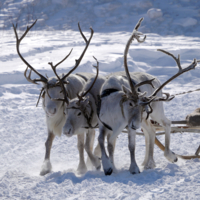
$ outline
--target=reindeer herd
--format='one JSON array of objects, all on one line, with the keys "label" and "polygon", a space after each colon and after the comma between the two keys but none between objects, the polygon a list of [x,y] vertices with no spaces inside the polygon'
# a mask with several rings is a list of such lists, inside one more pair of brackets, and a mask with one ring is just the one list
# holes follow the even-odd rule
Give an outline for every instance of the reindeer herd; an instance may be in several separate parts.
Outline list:
[{"label": "reindeer herd", "polygon": [[[53,63],[49,63],[56,77],[47,78],[41,74],[27,62],[20,52],[20,43],[26,35],[35,24],[37,20],[29,27],[19,39],[17,32],[17,25],[13,27],[15,33],[17,53],[27,67],[24,73],[25,78],[30,82],[34,84],[43,83],[37,104],[42,97],[42,106],[45,112],[48,135],[45,145],[46,149],[45,156],[40,175],[44,175],[50,172],[52,168],[50,160],[50,155],[51,149],[55,136],[61,136],[62,133],[69,137],[77,134],[77,145],[79,153],[79,157],[78,172],[85,173],[87,169],[84,157],[84,148],[86,151],[89,159],[94,167],[99,170],[102,164],[105,175],[110,175],[117,170],[114,163],[114,153],[117,136],[125,129],[127,129],[128,135],[128,146],[130,153],[130,158],[131,162],[129,170],[131,174],[138,174],[140,171],[135,159],[135,145],[136,129],[141,127],[145,136],[146,152],[143,164],[145,169],[151,169],[155,167],[154,157],[153,159],[155,137],[156,133],[155,129],[151,122],[153,120],[159,123],[165,129],[165,147],[164,156],[172,163],[178,161],[177,157],[170,149],[170,140],[171,122],[164,114],[163,102],[172,100],[175,96],[162,92],[162,88],[174,79],[183,73],[195,68],[198,62],[195,58],[187,68],[182,69],[180,62],[180,57],[176,58],[173,54],[160,49],[158,50],[172,57],[176,62],[179,68],[179,72],[161,85],[157,78],[149,74],[142,72],[129,72],[127,62],[127,56],[131,43],[134,39],[141,43],[145,41],[146,36],[141,40],[142,33],[138,31],[143,19],[142,17],[135,27],[126,45],[124,53],[124,65],[125,71],[112,73],[106,76],[99,75],[99,65],[98,60],[94,57],[96,64],[96,74],[90,73],[84,73],[71,74],[79,65],[91,41],[94,31],[90,28],[91,34],[88,40],[81,30],[79,23],[78,25],[80,33],[86,44],[82,53],[76,61],[75,65],[68,73],[64,74],[58,75],[56,71],[56,67],[69,57],[72,51],[61,61],[55,65]],[[93,149],[95,138],[95,129],[99,129],[98,143],[94,150]],[[36,73],[39,78],[33,79],[30,77],[32,72]],[[105,147],[105,139],[107,139],[107,146],[108,156]]]}]

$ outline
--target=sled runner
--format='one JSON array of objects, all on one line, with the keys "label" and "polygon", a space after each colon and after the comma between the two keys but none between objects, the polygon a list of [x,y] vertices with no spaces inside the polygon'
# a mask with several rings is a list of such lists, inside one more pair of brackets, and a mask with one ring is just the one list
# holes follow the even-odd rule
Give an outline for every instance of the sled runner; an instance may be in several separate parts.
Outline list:
[{"label": "sled runner", "polygon": [[[200,133],[200,108],[197,108],[197,109],[188,115],[186,116],[186,120],[178,121],[172,121],[171,124],[171,133],[181,133],[185,132],[194,133]],[[183,159],[187,159],[200,158],[200,144],[194,155],[183,155],[175,154],[179,157]],[[165,134],[164,130],[161,125],[160,125],[156,122],[151,120],[151,121],[154,126],[156,130],[156,136]],[[165,146],[159,141],[157,137],[155,139],[155,144],[163,151],[165,150]],[[141,129],[141,131],[137,131],[137,135],[144,135],[144,134]]]}]

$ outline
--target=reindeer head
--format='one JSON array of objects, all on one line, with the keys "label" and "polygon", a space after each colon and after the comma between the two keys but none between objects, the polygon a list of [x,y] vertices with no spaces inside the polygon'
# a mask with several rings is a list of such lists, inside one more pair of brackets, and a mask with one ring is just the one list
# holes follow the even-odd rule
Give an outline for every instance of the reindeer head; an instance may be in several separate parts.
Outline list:
[{"label": "reindeer head", "polygon": [[[16,30],[18,25],[14,26],[13,27],[15,33],[16,39],[16,45],[17,51],[19,56],[22,60],[27,66],[26,71],[25,69],[24,75],[28,81],[34,84],[38,84],[40,81],[43,85],[43,86],[40,93],[38,101],[36,105],[37,106],[39,102],[41,95],[43,99],[43,106],[48,117],[51,117],[57,114],[57,111],[63,106],[63,102],[62,100],[63,98],[68,105],[69,101],[67,94],[68,93],[61,92],[65,90],[65,88],[64,84],[69,84],[66,80],[67,78],[79,65],[89,45],[93,35],[93,30],[91,27],[91,34],[89,39],[88,41],[82,32],[82,31],[78,22],[78,27],[81,35],[85,41],[86,42],[86,46],[78,60],[76,60],[75,67],[73,68],[65,75],[58,76],[56,72],[56,67],[68,58],[68,57],[71,53],[73,49],[70,52],[66,57],[54,66],[53,63],[49,63],[51,66],[53,70],[57,77],[49,78],[46,77],[41,74],[28,63],[23,57],[20,52],[19,47],[21,42],[26,35],[29,31],[35,24],[38,21],[36,20],[31,26],[27,28],[24,34],[19,38]],[[36,73],[40,78],[38,79],[31,79],[31,75],[32,71]],[[28,69],[30,69],[30,71],[28,75],[27,74]],[[57,99],[57,101],[52,101],[52,99]],[[65,96],[62,95],[65,94]]]},{"label": "reindeer head", "polygon": [[[62,101],[55,101],[51,100],[56,98],[59,99],[63,99],[64,97],[62,91],[63,90],[61,85],[58,82],[58,81],[57,77],[51,77],[53,78],[48,78],[47,82],[42,84],[44,85],[43,86],[41,90],[42,104],[47,116],[50,117],[51,117],[55,116],[58,112],[64,105]],[[40,95],[37,103],[38,105],[40,97]],[[62,75],[58,77],[61,77],[61,79],[63,75]],[[66,88],[67,86],[67,85],[63,87]],[[68,82],[64,83],[67,84],[68,84]],[[68,100],[68,97],[65,98]]]},{"label": "reindeer head", "polygon": [[92,96],[89,92],[91,90],[95,83],[97,79],[99,70],[98,62],[96,58],[95,59],[97,62],[97,66],[92,66],[97,69],[97,73],[96,76],[90,86],[86,91],[83,91],[79,94],[77,94],[77,98],[70,100],[68,105],[66,107],[64,113],[66,117],[66,122],[63,128],[63,133],[67,136],[69,137],[75,134],[83,133],[82,132],[89,128],[95,128],[93,127],[93,123],[96,113],[95,104],[94,100]]},{"label": "reindeer head", "polygon": [[122,97],[120,105],[122,109],[122,113],[128,122],[128,127],[129,127],[136,130],[136,129],[140,127],[140,124],[142,120],[143,114],[144,113],[146,113],[146,118],[147,120],[149,116],[153,111],[153,110],[151,106],[151,102],[160,101],[169,101],[173,99],[174,98],[173,94],[171,97],[168,93],[162,93],[166,96],[164,97],[158,97],[156,96],[161,89],[167,84],[174,79],[183,73],[190,70],[195,68],[195,67],[199,61],[198,62],[195,58],[194,60],[187,68],[183,69],[182,68],[180,64],[180,56],[178,56],[178,59],[172,54],[163,50],[157,50],[169,55],[174,58],[179,68],[179,72],[165,82],[153,92],[150,96],[146,96],[146,92],[142,93],[138,91],[138,87],[143,85],[145,84],[149,84],[153,87],[154,87],[152,83],[154,79],[144,81],[138,84],[134,85],[131,79],[128,68],[127,63],[127,56],[130,45],[134,38],[140,43],[144,42],[146,38],[146,36],[141,40],[140,41],[141,32],[138,32],[138,28],[140,27],[141,23],[143,20],[143,18],[141,18],[134,29],[130,38],[127,43],[124,53],[124,65],[126,74],[130,87],[130,89],[124,86],[122,86],[122,90],[124,94]]}]

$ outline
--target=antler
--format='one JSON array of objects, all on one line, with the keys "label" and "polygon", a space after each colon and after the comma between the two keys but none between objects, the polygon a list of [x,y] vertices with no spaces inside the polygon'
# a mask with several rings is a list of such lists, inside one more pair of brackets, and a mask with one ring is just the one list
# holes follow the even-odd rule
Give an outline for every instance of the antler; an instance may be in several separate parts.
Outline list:
[{"label": "antler", "polygon": [[[16,30],[17,29],[17,25],[16,23],[15,27],[13,23],[13,28],[15,33],[16,41],[16,46],[17,52],[22,61],[27,65],[27,67],[24,73],[24,75],[28,81],[32,83],[37,84],[37,82],[43,82],[47,83],[47,78],[46,78],[42,75],[29,64],[23,57],[20,52],[19,47],[21,42],[26,35],[35,24],[37,21],[36,19],[35,22],[29,27],[28,25],[26,31],[24,33],[21,37],[22,38],[19,38]],[[31,72],[33,71],[41,78],[39,79],[35,79],[31,80]],[[28,76],[27,76],[26,72],[27,73],[28,68],[32,69],[31,70]]]},{"label": "antler", "polygon": [[64,99],[58,98],[54,98],[56,99],[51,98],[51,97],[48,92],[48,91],[47,89],[47,93],[50,99],[56,101],[62,101],[67,103],[68,105],[69,103],[66,91],[64,85],[64,83],[68,84],[70,82],[66,82],[65,80],[65,82],[61,80],[59,76],[56,71],[56,67],[66,59],[71,53],[71,51],[62,61],[58,63],[54,66],[52,62],[47,63],[51,66],[51,67],[53,71],[58,79],[58,83],[60,84],[62,90],[60,91],[63,92],[64,96]]},{"label": "antler", "polygon": [[91,34],[89,39],[88,41],[82,32],[81,27],[80,29],[80,24],[78,23],[79,30],[82,36],[86,43],[86,46],[83,51],[81,55],[77,61],[76,59],[76,63],[74,67],[74,68],[71,69],[66,75],[61,78],[58,75],[56,71],[56,67],[64,61],[71,53],[73,49],[70,52],[65,58],[54,66],[52,62],[48,63],[51,67],[58,79],[58,84],[60,84],[62,89],[62,91],[64,95],[64,99],[56,98],[57,99],[52,99],[49,94],[47,95],[51,98],[50,99],[58,101],[63,101],[67,103],[68,104],[69,104],[68,97],[67,99],[67,94],[65,90],[64,83],[68,84],[69,83],[64,80],[79,66],[79,65],[89,45],[92,38],[94,32],[92,28],[90,28],[91,32]]},{"label": "antler", "polygon": [[97,66],[94,66],[93,64],[94,69],[95,67],[97,71],[95,78],[93,82],[87,91],[83,92],[81,95],[77,94],[77,95],[79,99],[79,103],[82,99],[83,101],[83,97],[86,96],[87,93],[91,90],[95,83],[97,79],[99,72],[99,63],[97,59],[93,56],[93,57],[96,61],[97,62]]},{"label": "antler", "polygon": [[134,86],[135,90],[138,90],[136,89],[143,85],[148,84],[152,86],[154,88],[155,88],[153,84],[151,83],[156,79],[154,78],[149,80],[143,81],[139,83]]},{"label": "antler", "polygon": [[166,85],[174,79],[184,73],[190,70],[195,69],[195,66],[196,68],[198,62],[200,62],[200,60],[198,60],[194,59],[192,63],[187,67],[183,69],[181,66],[180,61],[180,56],[179,54],[177,59],[173,54],[172,54],[164,50],[160,49],[156,50],[159,51],[160,51],[170,56],[174,59],[178,66],[179,70],[176,74],[166,81],[159,87],[155,90],[151,96],[156,96],[157,93]]},{"label": "antler", "polygon": [[164,97],[157,97],[152,101],[171,101],[175,96],[176,95],[171,95],[168,93],[162,93],[166,96]]},{"label": "antler", "polygon": [[134,100],[137,101],[138,99],[138,95],[136,89],[133,84],[130,76],[127,64],[127,56],[129,48],[131,43],[134,39],[134,38],[140,43],[144,42],[146,38],[146,34],[142,40],[140,40],[140,35],[144,35],[142,34],[144,33],[138,32],[138,28],[140,27],[141,23],[142,22],[144,18],[141,18],[136,25],[133,31],[131,36],[128,41],[125,48],[124,55],[124,65],[126,73],[126,75],[128,79],[129,83],[133,96]]},{"label": "antler", "polygon": [[62,81],[72,73],[79,65],[88,47],[93,36],[94,31],[92,30],[94,29],[90,28],[91,32],[91,34],[89,39],[88,41],[82,32],[81,27],[80,29],[80,25],[78,22],[78,27],[81,34],[84,40],[85,40],[86,46],[83,51],[81,55],[78,60],[75,60],[76,63],[75,64],[74,68],[73,68],[61,79]]},{"label": "antler", "polygon": [[[156,94],[166,85],[174,79],[184,73],[192,69],[196,69],[195,68],[198,62],[200,62],[200,60],[198,60],[194,59],[192,63],[187,67],[183,69],[182,68],[180,62],[180,56],[179,54],[177,59],[173,54],[172,54],[166,51],[159,49],[157,50],[160,51],[169,55],[175,60],[178,66],[179,70],[176,74],[166,81],[159,87],[148,97],[143,97],[143,98],[140,103],[141,105],[145,106],[145,109],[147,113],[147,115],[146,119],[148,119],[149,115],[150,114],[154,111],[153,110],[150,105],[151,102],[160,101],[168,101],[172,100],[175,96],[168,93],[162,93],[165,94],[165,97],[156,97]],[[150,110],[149,112],[148,108],[149,106]]]}]

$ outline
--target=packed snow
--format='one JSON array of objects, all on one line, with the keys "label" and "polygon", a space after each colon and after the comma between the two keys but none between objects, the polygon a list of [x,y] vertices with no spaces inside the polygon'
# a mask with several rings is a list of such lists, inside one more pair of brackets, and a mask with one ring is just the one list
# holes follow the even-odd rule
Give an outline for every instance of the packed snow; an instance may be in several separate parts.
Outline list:
[{"label": "packed snow", "polygon": [[[63,135],[55,138],[51,154],[52,172],[44,176],[39,175],[44,157],[47,134],[44,112],[40,101],[39,107],[35,107],[41,86],[28,83],[24,77],[23,73],[26,67],[19,57],[16,51],[16,42],[11,23],[18,23],[18,31],[20,35],[25,31],[25,27],[38,17],[38,22],[23,41],[20,47],[22,54],[31,65],[45,75],[54,76],[47,62],[57,63],[67,55],[73,47],[73,52],[67,60],[58,67],[58,73],[68,72],[74,65],[76,59],[80,56],[85,44],[78,30],[78,20],[85,34],[89,38],[91,25],[94,30],[94,36],[81,64],[75,72],[95,72],[92,66],[94,62],[93,55],[100,61],[100,74],[106,74],[124,70],[123,63],[123,51],[133,29],[139,18],[144,17],[140,31],[147,35],[145,43],[139,44],[134,41],[131,45],[128,58],[128,64],[130,71],[144,71],[157,77],[162,83],[169,78],[179,70],[172,58],[156,50],[161,49],[169,51],[176,56],[181,55],[181,62],[183,67],[187,67],[195,58],[200,59],[200,28],[199,23],[200,19],[200,0],[171,0],[167,1],[151,0],[126,0],[75,0],[39,0],[5,0],[0,2],[0,139],[0,199],[128,199],[200,199],[199,189],[200,185],[200,159],[186,160],[179,159],[177,163],[169,163],[159,148],[155,145],[154,156],[157,168],[149,170],[143,170],[142,164],[145,153],[145,141],[143,136],[136,136],[136,160],[140,169],[141,173],[135,176],[129,173],[130,157],[128,147],[128,138],[126,133],[122,133],[118,136],[115,152],[115,160],[118,171],[110,176],[105,176],[103,170],[97,171],[90,167],[87,173],[81,175],[77,173],[78,159],[77,141],[76,136],[69,138]],[[170,102],[164,104],[166,116],[171,120],[184,120],[186,116],[199,106],[200,96],[199,92],[192,93],[178,96]],[[200,64],[195,69],[182,75],[165,87],[164,91],[173,94],[194,89],[200,88]],[[171,135],[171,149],[178,154],[194,154],[200,143],[199,133],[177,133]],[[164,143],[164,136],[159,136],[160,141]],[[96,135],[95,146],[97,143],[98,129]]]}]

